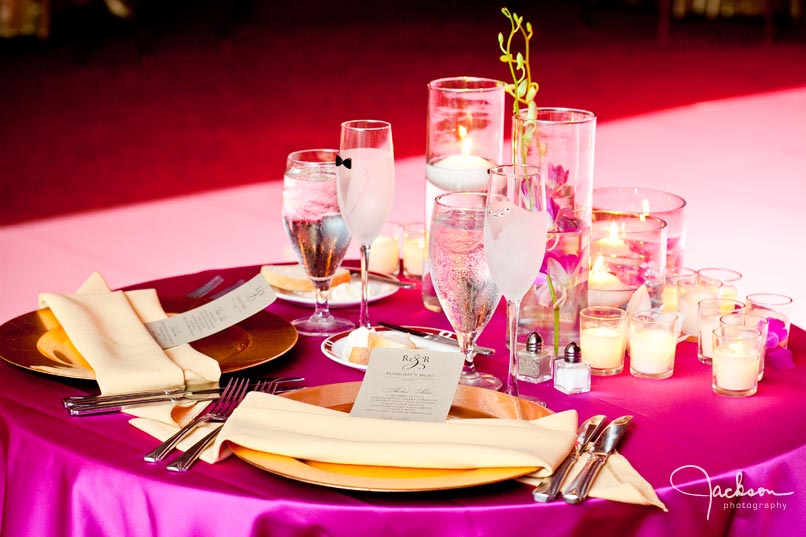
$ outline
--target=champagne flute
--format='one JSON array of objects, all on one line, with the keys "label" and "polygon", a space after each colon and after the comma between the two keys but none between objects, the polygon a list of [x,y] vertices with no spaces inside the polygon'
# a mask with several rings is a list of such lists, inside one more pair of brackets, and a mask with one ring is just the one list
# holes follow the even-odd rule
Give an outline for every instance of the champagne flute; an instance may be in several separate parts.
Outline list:
[{"label": "champagne flute", "polygon": [[354,328],[352,321],[335,317],[330,313],[328,304],[331,281],[346,254],[350,241],[349,231],[340,213],[337,196],[335,159],[338,151],[331,149],[313,149],[294,152],[288,155],[283,186],[283,217],[285,228],[297,257],[314,287],[316,303],[314,313],[309,317],[295,319],[292,323],[302,335],[327,336]]},{"label": "champagne flute", "polygon": [[505,393],[518,397],[517,377],[518,367],[516,354],[517,332],[521,300],[539,274],[545,253],[550,218],[546,210],[545,179],[541,168],[531,165],[514,164],[493,167],[489,171],[489,180],[484,228],[484,249],[491,274],[506,299],[509,349],[509,365]]},{"label": "champagne flute", "polygon": [[484,193],[467,192],[441,194],[435,200],[429,237],[430,272],[441,307],[456,333],[465,362],[460,380],[461,384],[492,389],[499,389],[503,383],[493,375],[477,372],[474,363],[474,346],[477,338],[492,316],[501,297],[501,293],[488,267],[483,245],[483,235],[486,197]]},{"label": "champagne flute", "polygon": [[361,301],[358,326],[370,328],[368,308],[368,267],[371,243],[379,234],[391,210],[394,193],[394,162],[391,126],[388,122],[375,120],[354,120],[341,123],[340,150],[336,157],[338,202],[343,219],[353,237],[360,244],[361,272]]}]

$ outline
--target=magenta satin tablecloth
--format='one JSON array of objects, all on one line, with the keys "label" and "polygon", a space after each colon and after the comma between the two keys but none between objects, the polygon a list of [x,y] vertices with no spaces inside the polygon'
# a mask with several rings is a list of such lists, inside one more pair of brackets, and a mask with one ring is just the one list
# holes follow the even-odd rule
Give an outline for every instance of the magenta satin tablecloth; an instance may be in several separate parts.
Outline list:
[{"label": "magenta satin tablecloth", "polygon": [[[521,392],[543,398],[552,410],[577,409],[582,419],[597,413],[635,416],[620,450],[650,482],[670,511],[592,499],[579,506],[533,503],[530,488],[515,481],[452,491],[396,494],[343,491],[299,483],[261,471],[234,457],[216,465],[199,464],[183,475],[165,471],[164,465],[144,463],[141,456],[155,446],[155,440],[129,425],[125,414],[70,418],[60,404],[62,397],[97,390],[93,383],[42,375],[4,363],[0,364],[3,386],[0,395],[1,536],[33,536],[272,535],[336,535],[573,535],[787,535],[806,524],[806,333],[794,327],[790,342],[797,368],[785,371],[768,368],[756,396],[736,399],[714,395],[710,386],[710,368],[697,362],[695,344],[680,343],[674,376],[663,381],[638,380],[626,372],[614,377],[594,378],[590,394],[565,396],[546,383],[536,386],[522,383]],[[319,350],[321,340],[302,337],[291,352],[247,373],[254,375],[294,374],[306,376],[307,386],[361,380],[363,373],[328,360]],[[371,306],[371,318],[405,324],[450,328],[444,316],[423,309],[418,290],[404,290]],[[230,283],[255,275],[257,266],[206,272],[134,286],[156,288],[162,296],[180,296],[219,273]],[[501,377],[505,374],[504,316],[501,308],[480,338],[480,343],[499,349],[494,357],[477,359],[479,367]],[[277,301],[268,310],[290,320],[311,310]],[[340,314],[357,317],[357,308],[339,310]],[[737,480],[745,495],[736,497]]]}]

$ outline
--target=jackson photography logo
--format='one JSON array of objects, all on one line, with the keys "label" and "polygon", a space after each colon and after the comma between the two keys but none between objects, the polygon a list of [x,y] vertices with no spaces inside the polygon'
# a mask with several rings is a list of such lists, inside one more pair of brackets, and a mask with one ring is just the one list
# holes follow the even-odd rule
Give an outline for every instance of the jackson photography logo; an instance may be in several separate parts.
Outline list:
[{"label": "jackson photography logo", "polygon": [[[764,487],[752,488],[745,487],[743,483],[743,475],[741,471],[737,472],[735,478],[735,486],[724,487],[713,483],[710,476],[704,468],[696,465],[687,465],[676,468],[670,475],[670,484],[676,491],[689,496],[707,498],[706,520],[710,520],[714,497],[725,499],[722,510],[743,509],[758,510],[762,509],[775,510],[786,510],[787,502],[779,498],[793,495],[795,491],[783,492],[775,491]],[[680,472],[686,470],[688,476],[693,471],[699,473],[705,480],[707,487],[704,491],[683,490],[675,481],[675,476]]]}]

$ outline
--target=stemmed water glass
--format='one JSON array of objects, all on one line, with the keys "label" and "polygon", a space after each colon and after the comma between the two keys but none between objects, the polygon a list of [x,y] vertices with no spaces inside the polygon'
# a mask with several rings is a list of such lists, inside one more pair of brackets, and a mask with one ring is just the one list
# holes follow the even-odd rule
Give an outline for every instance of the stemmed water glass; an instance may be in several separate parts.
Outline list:
[{"label": "stemmed water glass", "polygon": [[541,168],[532,165],[512,164],[493,167],[489,171],[489,180],[484,228],[484,248],[490,273],[506,299],[509,349],[509,366],[505,392],[518,397],[516,348],[520,303],[539,273],[545,253],[550,218],[546,210],[545,183]]},{"label": "stemmed water glass", "polygon": [[444,193],[435,199],[429,238],[430,272],[441,307],[456,333],[465,362],[460,380],[461,384],[492,389],[499,389],[503,383],[493,375],[477,372],[474,363],[474,346],[477,338],[490,319],[501,297],[501,293],[489,270],[483,244],[483,237],[486,194],[473,192]]},{"label": "stemmed water glass", "polygon": [[313,316],[296,319],[292,323],[302,335],[325,336],[351,329],[354,325],[351,321],[333,316],[329,311],[328,298],[332,278],[342,262],[350,242],[350,234],[340,213],[337,196],[335,159],[338,152],[332,149],[313,149],[294,152],[288,155],[283,186],[283,217],[285,228],[297,257],[314,287],[316,304]]},{"label": "stemmed water glass", "polygon": [[352,236],[360,245],[362,292],[358,326],[370,328],[368,309],[368,267],[371,243],[379,234],[391,210],[394,193],[394,162],[391,126],[388,122],[376,120],[353,120],[341,123],[341,131],[339,155],[335,157],[338,179],[337,184],[338,202],[342,216]]}]

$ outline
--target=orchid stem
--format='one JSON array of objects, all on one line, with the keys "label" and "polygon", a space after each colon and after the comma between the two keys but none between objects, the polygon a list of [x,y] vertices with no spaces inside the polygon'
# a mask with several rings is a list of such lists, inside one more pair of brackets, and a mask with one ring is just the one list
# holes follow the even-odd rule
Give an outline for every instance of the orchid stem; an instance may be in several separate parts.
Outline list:
[{"label": "orchid stem", "polygon": [[559,357],[559,335],[560,313],[560,308],[557,304],[557,299],[555,290],[552,281],[551,276],[547,274],[546,277],[547,282],[552,300],[553,308],[553,325],[554,323],[553,339],[554,355]]}]

